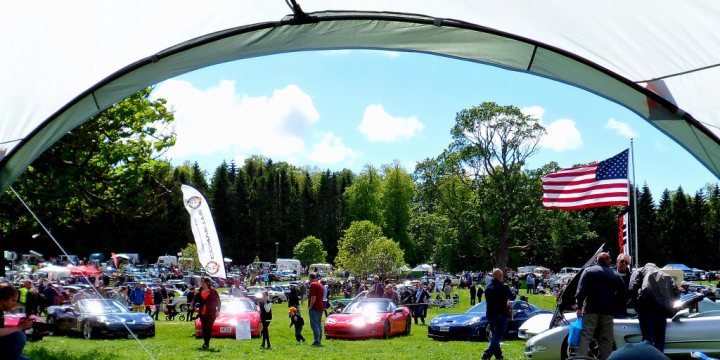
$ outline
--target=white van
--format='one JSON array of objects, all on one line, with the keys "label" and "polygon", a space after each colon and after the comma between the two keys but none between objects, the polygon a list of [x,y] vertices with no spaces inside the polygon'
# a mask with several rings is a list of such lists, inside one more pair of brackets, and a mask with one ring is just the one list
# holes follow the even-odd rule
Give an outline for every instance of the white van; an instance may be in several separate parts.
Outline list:
[{"label": "white van", "polygon": [[302,266],[300,261],[296,259],[279,259],[279,257],[276,261],[277,271],[278,273],[285,272],[292,272],[297,275],[301,275]]},{"label": "white van", "polygon": [[173,266],[177,266],[178,264],[178,260],[177,256],[165,255],[163,256],[159,256],[156,265],[159,267],[164,267],[169,268]]}]

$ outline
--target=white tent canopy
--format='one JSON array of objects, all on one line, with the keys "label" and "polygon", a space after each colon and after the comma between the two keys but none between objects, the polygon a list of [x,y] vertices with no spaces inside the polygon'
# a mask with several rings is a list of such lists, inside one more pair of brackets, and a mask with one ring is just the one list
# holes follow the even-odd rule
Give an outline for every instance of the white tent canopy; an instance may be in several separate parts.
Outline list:
[{"label": "white tent canopy", "polygon": [[716,175],[720,177],[720,103],[715,98],[720,91],[720,3],[710,0],[687,2],[647,0],[626,1],[612,0],[578,2],[565,0],[547,2],[454,0],[436,1],[400,0],[387,1],[301,0],[302,11],[293,12],[284,0],[222,0],[207,2],[176,0],[81,0],[66,2],[34,0],[6,2],[0,15],[0,42],[5,54],[0,60],[0,146],[7,154],[0,162],[0,187],[5,190],[33,160],[67,132],[114,103],[147,86],[199,68],[233,60],[293,51],[352,48],[363,48],[421,52],[468,60],[554,79],[583,88],[627,107],[683,146]]},{"label": "white tent canopy", "polygon": [[426,272],[428,271],[432,272],[433,270],[432,266],[428,264],[421,264],[412,269],[412,271],[421,271]]}]

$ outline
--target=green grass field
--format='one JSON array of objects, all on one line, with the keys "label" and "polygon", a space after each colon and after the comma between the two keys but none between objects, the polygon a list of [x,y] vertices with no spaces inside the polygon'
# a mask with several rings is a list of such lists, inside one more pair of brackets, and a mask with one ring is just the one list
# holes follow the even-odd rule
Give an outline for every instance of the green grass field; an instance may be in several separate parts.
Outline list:
[{"label": "green grass field", "polygon": [[[27,345],[24,354],[36,360],[51,359],[103,360],[108,359],[195,359],[218,358],[232,359],[241,358],[266,359],[414,359],[454,359],[460,357],[479,358],[488,342],[451,341],[447,342],[434,341],[427,337],[427,327],[413,325],[411,335],[394,337],[388,340],[323,340],[323,347],[317,348],[295,342],[293,328],[289,328],[289,320],[286,315],[287,304],[273,306],[274,319],[269,330],[273,350],[260,349],[261,339],[242,340],[228,339],[212,339],[210,350],[201,350],[202,340],[193,338],[194,330],[191,322],[169,321],[162,319],[156,323],[156,334],[154,338],[141,340],[141,344],[134,339],[86,340],[79,337],[51,336]],[[506,359],[523,359],[524,340],[510,339],[503,342],[502,346]],[[469,308],[469,290],[458,290],[461,300],[459,307],[451,309],[429,309],[428,321],[439,314],[447,312],[463,312]],[[530,302],[542,308],[554,309],[556,299],[551,296],[538,296],[530,295]],[[312,339],[312,335],[306,315],[306,325],[303,330],[304,337]]]}]

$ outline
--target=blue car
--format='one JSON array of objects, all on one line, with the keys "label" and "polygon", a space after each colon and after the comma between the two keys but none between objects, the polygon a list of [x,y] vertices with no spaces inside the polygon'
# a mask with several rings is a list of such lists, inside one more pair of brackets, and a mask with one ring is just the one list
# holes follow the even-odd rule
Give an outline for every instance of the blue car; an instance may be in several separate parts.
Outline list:
[{"label": "blue car", "polygon": [[[442,314],[436,317],[429,323],[428,330],[428,337],[441,340],[460,339],[478,340],[489,339],[490,331],[486,314],[486,302],[481,302],[468,310],[464,313],[460,314]],[[505,333],[516,336],[520,325],[533,316],[543,313],[551,314],[554,312],[547,310],[542,310],[534,305],[524,301],[516,300],[518,301],[511,301],[512,314],[512,318],[509,322]]]}]

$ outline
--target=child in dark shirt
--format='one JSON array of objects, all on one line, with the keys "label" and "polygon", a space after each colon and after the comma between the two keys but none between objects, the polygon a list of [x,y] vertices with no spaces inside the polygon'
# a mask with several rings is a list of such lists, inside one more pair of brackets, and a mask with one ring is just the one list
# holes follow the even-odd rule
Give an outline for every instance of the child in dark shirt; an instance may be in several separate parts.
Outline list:
[{"label": "child in dark shirt", "polygon": [[297,309],[294,307],[289,308],[290,325],[289,327],[295,326],[295,336],[297,342],[305,342],[305,339],[301,333],[302,329],[304,325],[304,319],[297,313]]}]

